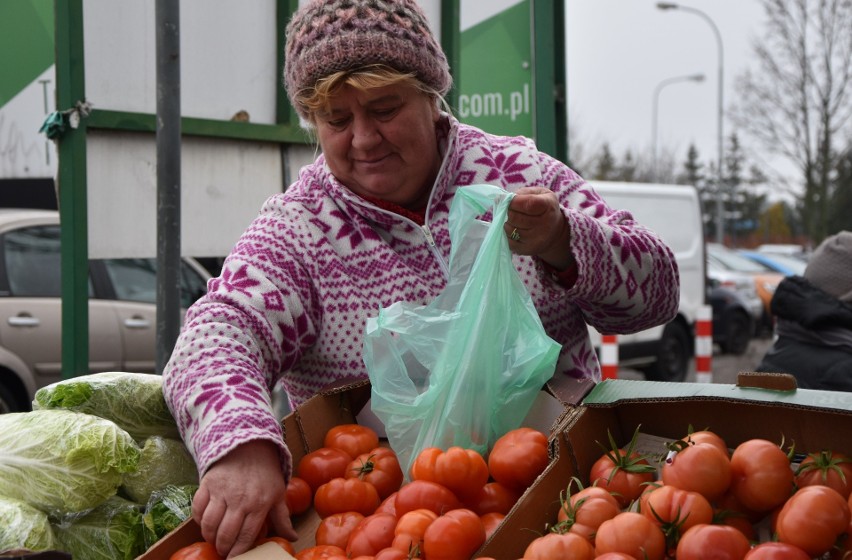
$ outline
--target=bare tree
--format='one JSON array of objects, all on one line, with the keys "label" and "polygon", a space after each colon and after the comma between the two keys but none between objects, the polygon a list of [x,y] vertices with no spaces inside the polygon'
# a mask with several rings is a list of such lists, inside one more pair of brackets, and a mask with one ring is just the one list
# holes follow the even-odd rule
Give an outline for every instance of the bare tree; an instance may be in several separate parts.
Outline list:
[{"label": "bare tree", "polygon": [[768,150],[793,162],[800,171],[799,209],[807,234],[817,243],[829,233],[826,229],[828,213],[836,185],[832,176],[837,168],[841,155],[850,146],[850,116],[852,112],[852,0],[762,0],[767,18],[767,27],[763,41],[754,45],[759,67],[743,75],[737,80],[738,103],[731,111],[731,118],[744,133],[756,139]]}]

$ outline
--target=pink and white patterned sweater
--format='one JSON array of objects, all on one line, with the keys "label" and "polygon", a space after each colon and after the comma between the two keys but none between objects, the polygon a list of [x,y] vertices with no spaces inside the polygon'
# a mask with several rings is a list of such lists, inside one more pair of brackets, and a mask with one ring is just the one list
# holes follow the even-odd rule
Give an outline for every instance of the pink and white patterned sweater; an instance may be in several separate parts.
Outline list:
[{"label": "pink and white patterned sweater", "polygon": [[679,297],[678,269],[672,252],[656,235],[634,221],[628,212],[611,209],[571,168],[537,150],[530,139],[494,136],[446,117],[438,130],[444,159],[427,208],[425,227],[377,207],[352,193],[332,176],[322,156],[301,170],[298,180],[285,191],[268,199],[224,263],[222,274],[209,282],[208,293],[188,310],[184,326],[163,376],[165,397],[201,473],[240,444],[259,439],[275,442],[281,450],[282,470],[289,476],[291,460],[271,405],[270,388],[280,380],[295,407],[334,380],[367,377],[362,357],[362,337],[367,317],[401,299],[425,305],[444,289],[450,248],[447,213],[458,186],[488,182],[512,191],[524,186],[545,186],[557,193],[571,230],[571,248],[577,263],[577,281],[568,289],[559,284],[537,259],[514,255],[514,261],[550,337],[563,345],[555,374],[600,379],[599,363],[587,332],[587,323],[606,333],[630,333],[668,322],[676,314]]}]

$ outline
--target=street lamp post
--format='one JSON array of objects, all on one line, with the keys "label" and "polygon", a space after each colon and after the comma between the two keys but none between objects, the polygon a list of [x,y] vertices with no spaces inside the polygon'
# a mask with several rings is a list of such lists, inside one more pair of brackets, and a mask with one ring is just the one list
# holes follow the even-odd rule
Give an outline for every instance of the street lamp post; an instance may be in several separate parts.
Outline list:
[{"label": "street lamp post", "polygon": [[721,35],[717,26],[707,14],[697,9],[690,7],[668,2],[658,2],[656,5],[658,9],[665,10],[675,9],[694,14],[700,17],[710,25],[716,38],[718,51],[718,85],[717,136],[718,150],[716,196],[716,240],[720,243],[724,243],[724,215],[723,192],[723,75],[723,45]]},{"label": "street lamp post", "polygon": [[705,78],[704,74],[694,74],[669,78],[662,81],[657,85],[654,91],[654,99],[652,113],[652,150],[653,176],[655,181],[659,181],[658,158],[658,110],[660,93],[664,87],[675,83],[691,81],[694,82],[703,82]]}]

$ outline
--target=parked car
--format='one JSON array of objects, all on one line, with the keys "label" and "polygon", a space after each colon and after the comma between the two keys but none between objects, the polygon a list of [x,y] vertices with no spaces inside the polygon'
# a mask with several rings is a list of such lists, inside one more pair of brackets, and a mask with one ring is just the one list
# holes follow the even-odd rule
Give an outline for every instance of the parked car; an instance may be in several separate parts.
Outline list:
[{"label": "parked car", "polygon": [[[705,303],[706,283],[704,248],[705,241],[701,218],[700,198],[693,186],[597,181],[592,185],[611,207],[628,210],[638,222],[653,230],[669,245],[677,261],[680,278],[680,300],[676,317],[668,323],[635,333],[618,335],[619,366],[639,369],[647,379],[658,381],[683,381],[686,377],[690,361],[694,353],[694,327],[699,308]],[[593,345],[600,348],[601,335],[593,327],[588,328]]]},{"label": "parked car", "polygon": [[794,275],[802,276],[807,265],[807,261],[800,258],[780,253],[763,253],[758,251],[740,250],[739,252],[748,258],[765,266],[776,272],[789,276]]},{"label": "parked car", "polygon": [[[58,212],[42,210],[0,209],[0,412],[28,410],[36,389],[61,379],[61,314],[60,231]],[[156,259],[91,259],[89,265],[89,372],[113,371],[155,372],[156,353]],[[185,308],[206,292],[206,283],[211,275],[193,259],[184,258],[181,270],[181,305]]]},{"label": "parked car", "polygon": [[741,355],[745,353],[755,333],[756,320],[753,303],[743,297],[741,293],[736,290],[721,285],[717,285],[711,281],[711,285],[708,290],[708,301],[712,309],[712,325],[713,341],[720,349],[725,354]]},{"label": "parked car", "polygon": [[726,247],[717,243],[707,243],[707,250],[708,272],[712,266],[714,271],[724,270],[730,273],[738,273],[751,278],[758,296],[762,302],[763,308],[758,325],[758,329],[771,331],[773,326],[773,320],[770,306],[772,297],[777,286],[784,277],[781,273],[776,272],[761,264],[749,259],[735,250]]},{"label": "parked car", "polygon": [[762,244],[757,247],[756,251],[761,253],[774,255],[778,254],[799,259],[799,260],[808,261],[808,253],[802,245],[794,244]]}]

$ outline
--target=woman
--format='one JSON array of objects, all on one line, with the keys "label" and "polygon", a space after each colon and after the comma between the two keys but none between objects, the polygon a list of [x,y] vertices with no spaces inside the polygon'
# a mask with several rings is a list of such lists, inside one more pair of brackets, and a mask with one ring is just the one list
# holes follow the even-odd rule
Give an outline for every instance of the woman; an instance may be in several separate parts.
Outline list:
[{"label": "woman", "polygon": [[271,197],[227,258],[221,276],[209,283],[209,293],[188,311],[184,328],[164,375],[165,395],[203,477],[192,509],[204,535],[221,553],[235,555],[247,549],[266,517],[281,536],[294,537],[283,498],[291,461],[270,403],[270,388],[280,381],[295,407],[333,380],[367,377],[361,354],[366,318],[399,299],[426,305],[446,286],[449,251],[448,210],[458,186],[488,182],[516,192],[504,227],[520,274],[533,298],[548,334],[563,346],[556,374],[599,379],[599,365],[587,333],[587,323],[609,333],[638,331],[671,320],[678,306],[678,275],[673,254],[653,233],[634,222],[628,213],[611,210],[575,172],[535,148],[528,139],[496,137],[460,123],[441,109],[442,99],[452,85],[446,58],[415,1],[336,0],[310,2],[297,10],[288,26],[285,50],[285,83],[291,102],[318,139],[322,153],[284,193]]}]

